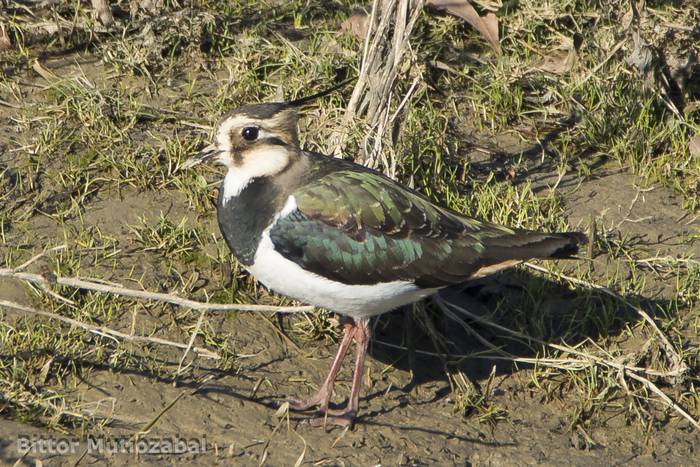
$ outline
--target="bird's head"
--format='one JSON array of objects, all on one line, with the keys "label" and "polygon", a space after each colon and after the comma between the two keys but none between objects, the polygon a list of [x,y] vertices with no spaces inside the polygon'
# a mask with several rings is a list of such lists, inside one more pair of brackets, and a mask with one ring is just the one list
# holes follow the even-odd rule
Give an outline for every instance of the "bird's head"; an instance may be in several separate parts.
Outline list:
[{"label": "bird's head", "polygon": [[227,114],[219,121],[214,137],[214,142],[186,161],[180,168],[185,169],[206,161],[213,161],[225,166],[230,170],[240,172],[250,178],[272,176],[282,171],[299,156],[299,146],[297,130],[297,109],[287,103],[263,103],[242,106]]},{"label": "bird's head", "polygon": [[273,176],[283,171],[300,157],[301,150],[299,146],[297,129],[298,113],[297,109],[304,105],[339,89],[355,79],[351,78],[330,88],[310,96],[303,97],[285,102],[252,104],[242,106],[227,114],[219,121],[213,143],[197,154],[188,159],[180,168],[186,169],[205,161],[215,161],[227,167],[230,173],[235,175],[240,185],[244,185],[254,178]]}]

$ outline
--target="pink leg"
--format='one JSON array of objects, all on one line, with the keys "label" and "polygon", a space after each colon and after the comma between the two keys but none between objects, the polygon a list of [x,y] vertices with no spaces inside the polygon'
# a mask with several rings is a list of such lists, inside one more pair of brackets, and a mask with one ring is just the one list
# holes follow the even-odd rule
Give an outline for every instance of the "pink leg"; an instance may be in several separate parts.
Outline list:
[{"label": "pink leg", "polygon": [[333,393],[335,380],[340,369],[343,361],[358,329],[354,321],[350,319],[344,323],[344,334],[333,362],[326,378],[315,395],[303,401],[290,400],[290,410],[303,411],[315,407],[319,407],[322,411],[326,411]]},{"label": "pink leg", "polygon": [[356,329],[354,336],[357,346],[355,365],[352,382],[351,395],[346,408],[341,410],[325,410],[325,416],[312,420],[312,424],[318,426],[328,425],[327,424],[353,427],[359,407],[359,397],[362,385],[362,380],[364,365],[371,333],[371,331],[368,325],[368,319],[356,320]]}]

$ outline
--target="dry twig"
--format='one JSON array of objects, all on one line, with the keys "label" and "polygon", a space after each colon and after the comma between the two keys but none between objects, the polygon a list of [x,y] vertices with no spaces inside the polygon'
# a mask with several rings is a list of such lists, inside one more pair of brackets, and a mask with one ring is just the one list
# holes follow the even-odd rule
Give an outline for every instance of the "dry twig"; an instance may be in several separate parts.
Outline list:
[{"label": "dry twig", "polygon": [[385,141],[391,137],[392,130],[397,124],[401,110],[415,93],[420,76],[416,78],[406,94],[398,101],[397,110],[392,114],[391,110],[392,102],[396,102],[394,91],[396,81],[400,73],[406,69],[407,54],[410,50],[409,38],[415,23],[423,8],[424,0],[374,0],[368,22],[368,28],[363,50],[362,64],[356,85],[349,101],[340,129],[331,140],[332,153],[339,153],[348,129],[360,119],[367,127],[366,136],[363,142],[364,150],[363,163],[372,168],[382,167],[385,173],[391,177],[395,176],[397,161],[392,149],[393,141],[385,146]]},{"label": "dry twig", "polygon": [[214,359],[220,359],[219,355],[206,349],[198,347],[192,347],[191,343],[188,345],[159,338],[126,334],[103,326],[95,326],[67,317],[29,307],[13,302],[5,300],[0,300],[0,306],[10,309],[18,310],[23,312],[37,315],[60,321],[83,329],[91,333],[104,337],[110,338],[118,342],[120,340],[145,343],[150,343],[169,346],[192,351],[204,357]]},{"label": "dry twig", "polygon": [[206,303],[183,298],[173,294],[144,291],[115,286],[71,277],[60,277],[56,276],[49,279],[39,274],[29,273],[6,268],[0,268],[0,277],[8,277],[40,285],[42,287],[49,287],[53,284],[111,294],[137,299],[158,301],[196,310],[212,312],[219,311],[262,312],[278,312],[282,313],[311,311],[315,308],[311,306],[272,306],[245,304],[222,304]]}]

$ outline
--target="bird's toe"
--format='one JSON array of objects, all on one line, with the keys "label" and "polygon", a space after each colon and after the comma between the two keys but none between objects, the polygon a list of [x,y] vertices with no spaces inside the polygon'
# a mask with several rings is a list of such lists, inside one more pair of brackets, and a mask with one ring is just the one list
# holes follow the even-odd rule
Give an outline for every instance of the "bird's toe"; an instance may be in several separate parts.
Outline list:
[{"label": "bird's toe", "polygon": [[308,422],[314,427],[326,427],[330,426],[347,427],[350,429],[354,427],[356,419],[356,415],[355,411],[349,410],[337,411],[327,410],[324,416],[312,418]]}]

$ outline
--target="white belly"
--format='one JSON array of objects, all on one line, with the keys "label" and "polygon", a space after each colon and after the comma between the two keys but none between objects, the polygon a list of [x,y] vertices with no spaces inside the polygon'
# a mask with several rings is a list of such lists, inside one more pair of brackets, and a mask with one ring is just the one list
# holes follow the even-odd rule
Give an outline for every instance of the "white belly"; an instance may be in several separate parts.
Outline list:
[{"label": "white belly", "polygon": [[350,285],[330,280],[305,270],[295,263],[285,258],[274,250],[268,229],[263,233],[262,240],[255,254],[254,264],[246,268],[261,283],[276,292],[307,303],[356,318],[363,318],[383,313],[433,294],[437,289],[421,289],[411,282],[403,281],[386,282],[373,285]]}]

